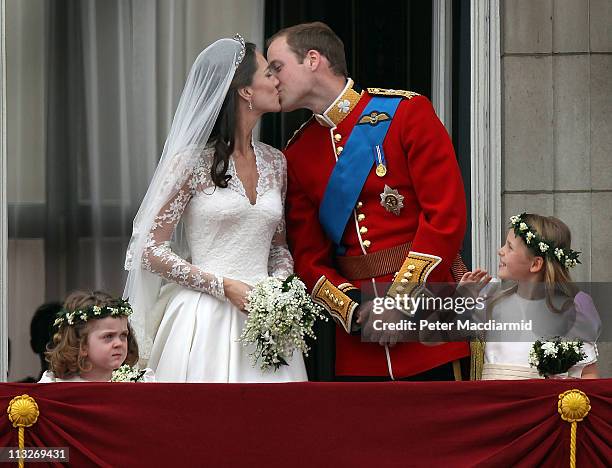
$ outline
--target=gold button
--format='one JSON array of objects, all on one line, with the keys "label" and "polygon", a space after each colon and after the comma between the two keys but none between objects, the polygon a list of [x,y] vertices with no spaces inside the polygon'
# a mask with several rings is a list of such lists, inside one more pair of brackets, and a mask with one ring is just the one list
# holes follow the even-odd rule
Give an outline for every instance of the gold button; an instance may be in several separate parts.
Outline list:
[{"label": "gold button", "polygon": [[357,209],[361,209],[363,206],[363,202],[359,201],[357,205]]},{"label": "gold button", "polygon": [[339,134],[335,134],[334,137],[335,141],[339,142],[342,138],[343,137]]},{"label": "gold button", "polygon": [[329,289],[325,289],[325,295],[328,296],[330,295],[330,293]]},{"label": "gold button", "polygon": [[404,291],[404,287],[400,286],[398,286],[396,290],[399,294],[400,293]]},{"label": "gold button", "polygon": [[367,233],[368,231],[367,227],[363,226],[360,229],[360,233],[363,234]]},{"label": "gold button", "polygon": [[406,272],[402,275],[406,278],[410,278],[414,275],[413,274],[409,272]]},{"label": "gold button", "polygon": [[364,247],[369,248],[371,246],[371,242],[368,240],[364,240],[363,243]]},{"label": "gold button", "polygon": [[365,214],[359,214],[358,217],[358,221],[360,222],[364,220],[365,220]]},{"label": "gold button", "polygon": [[407,283],[410,281],[406,278],[402,278],[401,281],[401,283]]},{"label": "gold button", "polygon": [[343,149],[343,147],[342,146],[338,146],[336,149],[337,156],[338,155],[340,155],[342,153]]},{"label": "gold button", "polygon": [[414,264],[409,264],[407,267],[408,270],[411,271],[415,270],[415,268],[416,268]]},{"label": "gold button", "polygon": [[342,300],[339,301],[339,305],[341,308],[344,304],[344,301]]}]

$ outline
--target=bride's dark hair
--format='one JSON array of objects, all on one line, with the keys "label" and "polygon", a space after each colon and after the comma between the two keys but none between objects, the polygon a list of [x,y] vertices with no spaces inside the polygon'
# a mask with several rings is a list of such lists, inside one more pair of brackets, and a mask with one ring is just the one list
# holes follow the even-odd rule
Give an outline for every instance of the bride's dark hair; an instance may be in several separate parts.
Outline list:
[{"label": "bride's dark hair", "polygon": [[254,43],[246,42],[245,47],[245,56],[236,71],[220,111],[209,138],[209,143],[214,143],[215,150],[211,170],[211,178],[215,185],[222,188],[227,188],[231,176],[226,174],[228,169],[229,158],[234,148],[234,135],[236,124],[236,111],[238,95],[238,89],[251,85],[253,77],[257,69],[257,63],[255,51],[256,47]]}]

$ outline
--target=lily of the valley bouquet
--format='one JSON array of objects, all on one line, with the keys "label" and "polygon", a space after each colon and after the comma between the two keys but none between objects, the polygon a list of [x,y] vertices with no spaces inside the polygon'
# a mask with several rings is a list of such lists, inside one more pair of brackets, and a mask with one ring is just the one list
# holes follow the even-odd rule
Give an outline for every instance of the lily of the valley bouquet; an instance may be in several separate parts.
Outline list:
[{"label": "lily of the valley bouquet", "polygon": [[248,295],[248,304],[246,309],[249,313],[244,329],[239,340],[246,346],[255,345],[255,351],[251,353],[254,367],[259,360],[261,370],[277,369],[282,365],[288,365],[287,361],[296,350],[308,356],[309,347],[306,342],[307,337],[314,339],[313,325],[317,319],[327,320],[323,313],[323,309],[312,301],[306,290],[304,283],[294,274],[283,280],[271,277],[257,283]]},{"label": "lily of the valley bouquet", "polygon": [[529,353],[529,365],[536,368],[541,376],[548,377],[566,374],[570,368],[586,357],[586,355],[583,351],[583,341],[564,341],[559,337],[555,337],[550,340],[536,340]]},{"label": "lily of the valley bouquet", "polygon": [[144,382],[144,376],[147,370],[141,370],[136,367],[133,367],[127,364],[125,364],[120,367],[112,372],[111,382]]}]

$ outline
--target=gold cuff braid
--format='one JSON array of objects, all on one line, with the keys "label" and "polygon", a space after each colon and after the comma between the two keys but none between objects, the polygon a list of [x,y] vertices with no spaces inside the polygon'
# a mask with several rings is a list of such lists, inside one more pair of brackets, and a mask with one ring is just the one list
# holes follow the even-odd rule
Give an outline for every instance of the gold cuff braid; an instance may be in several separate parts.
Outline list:
[{"label": "gold cuff braid", "polygon": [[419,290],[419,286],[423,285],[431,272],[441,261],[440,257],[433,255],[416,252],[410,252],[408,256],[397,273],[392,284],[387,292],[387,296],[392,297],[399,295],[406,295],[411,296],[414,292]]},{"label": "gold cuff braid", "polygon": [[348,283],[341,284],[342,290],[334,285],[323,275],[317,282],[312,292],[312,298],[314,302],[324,307],[335,320],[344,328],[347,333],[350,333],[353,314],[358,304],[343,292],[356,288]]}]

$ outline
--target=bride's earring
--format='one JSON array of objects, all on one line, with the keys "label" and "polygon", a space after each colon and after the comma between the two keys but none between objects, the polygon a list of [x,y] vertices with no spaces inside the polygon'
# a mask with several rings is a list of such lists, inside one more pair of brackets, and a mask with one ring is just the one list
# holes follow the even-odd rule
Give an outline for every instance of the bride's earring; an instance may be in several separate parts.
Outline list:
[{"label": "bride's earring", "polygon": [[253,110],[252,102],[251,100],[247,101],[249,102],[249,110],[253,111],[251,110]]}]

